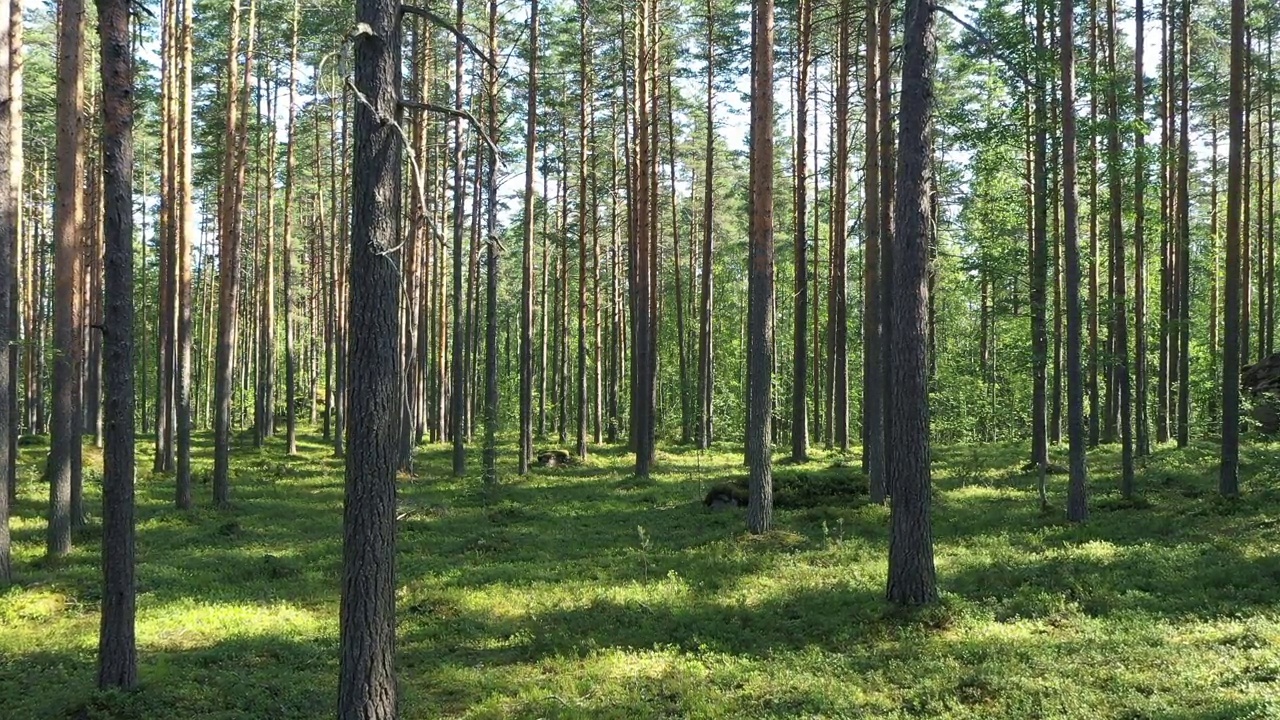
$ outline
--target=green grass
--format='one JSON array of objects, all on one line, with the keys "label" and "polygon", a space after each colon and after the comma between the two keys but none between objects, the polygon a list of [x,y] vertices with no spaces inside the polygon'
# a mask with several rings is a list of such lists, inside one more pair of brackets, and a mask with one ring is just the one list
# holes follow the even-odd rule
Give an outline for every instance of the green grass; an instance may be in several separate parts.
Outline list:
[{"label": "green grass", "polygon": [[[1019,446],[940,448],[935,456],[935,535],[942,601],[937,607],[905,613],[883,603],[888,511],[838,487],[857,468],[857,459],[819,455],[809,466],[775,466],[789,501],[777,510],[775,531],[760,538],[745,534],[742,510],[708,511],[700,501],[710,486],[742,478],[741,451],[726,445],[706,454],[663,448],[653,480],[636,481],[625,452],[599,447],[586,463],[518,478],[507,464],[502,486],[486,491],[478,480],[478,450],[469,479],[450,479],[446,449],[422,450],[417,477],[402,479],[398,583],[398,667],[404,718],[1038,718],[1207,720],[1280,717],[1280,445],[1246,448],[1244,497],[1229,502],[1216,498],[1215,447],[1199,445],[1183,451],[1162,448],[1140,471],[1141,503],[1119,501],[1114,447],[1092,454],[1092,518],[1083,526],[1068,525],[1060,512],[1041,513]],[[140,472],[138,484],[138,626],[142,686],[130,695],[93,690],[99,591],[97,529],[92,519],[69,558],[52,566],[43,560],[45,494],[36,472],[46,448],[37,443],[23,445],[20,497],[13,521],[17,583],[0,591],[0,718],[308,719],[331,716],[336,703],[342,468],[318,436],[305,436],[297,458],[286,458],[278,445],[235,452],[232,512],[209,510],[209,439],[202,436],[196,464],[198,511],[172,510],[172,479]],[[89,507],[97,515],[97,473],[90,470]],[[1066,478],[1054,476],[1050,494],[1061,506]]]}]

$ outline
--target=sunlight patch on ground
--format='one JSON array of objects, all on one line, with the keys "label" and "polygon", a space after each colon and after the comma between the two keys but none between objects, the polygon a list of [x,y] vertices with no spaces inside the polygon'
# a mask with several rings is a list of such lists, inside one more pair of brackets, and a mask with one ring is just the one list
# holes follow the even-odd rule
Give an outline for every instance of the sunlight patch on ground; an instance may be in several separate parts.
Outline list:
[{"label": "sunlight patch on ground", "polygon": [[155,650],[183,650],[212,645],[229,637],[244,638],[267,636],[306,638],[334,631],[331,620],[323,619],[312,612],[287,603],[278,603],[267,605],[244,603],[208,603],[193,598],[174,603],[140,608],[138,638],[140,645]]}]

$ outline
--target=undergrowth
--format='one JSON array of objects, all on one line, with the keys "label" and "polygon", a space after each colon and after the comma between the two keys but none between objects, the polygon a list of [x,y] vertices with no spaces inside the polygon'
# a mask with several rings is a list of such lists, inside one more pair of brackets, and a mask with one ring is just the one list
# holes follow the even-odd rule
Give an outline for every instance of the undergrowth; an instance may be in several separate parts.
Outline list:
[{"label": "undergrowth", "polygon": [[[936,450],[934,511],[941,603],[902,611],[884,603],[888,510],[868,502],[857,459],[816,452],[807,465],[777,465],[776,530],[757,538],[746,533],[742,508],[711,511],[702,502],[708,488],[744,480],[740,449],[724,446],[709,452],[663,448],[652,479],[636,480],[624,450],[599,447],[583,463],[514,476],[514,446],[504,447],[502,484],[483,488],[476,450],[468,478],[452,479],[446,448],[424,448],[414,477],[402,477],[399,514],[398,665],[403,718],[1166,718],[1280,718],[1280,446],[1252,446],[1244,452],[1245,494],[1232,502],[1216,498],[1214,447],[1161,448],[1138,471],[1139,499],[1120,499],[1114,447],[1090,453],[1092,519],[1077,527],[1064,519],[1065,476],[1049,477],[1053,512],[1041,513],[1020,446],[948,447]],[[341,547],[342,467],[318,436],[302,436],[299,457],[286,457],[280,443],[235,451],[232,511],[210,510],[209,438],[198,438],[196,511],[173,510],[171,477],[139,473],[138,518],[140,690],[126,694],[93,691],[99,593],[97,526],[91,519],[69,559],[51,566],[42,561],[47,490],[37,471],[47,446],[36,437],[23,443],[19,498],[13,522],[16,581],[0,595],[0,718],[314,719],[331,715],[336,702],[338,594]],[[90,515],[98,514],[97,470],[87,490]]]}]

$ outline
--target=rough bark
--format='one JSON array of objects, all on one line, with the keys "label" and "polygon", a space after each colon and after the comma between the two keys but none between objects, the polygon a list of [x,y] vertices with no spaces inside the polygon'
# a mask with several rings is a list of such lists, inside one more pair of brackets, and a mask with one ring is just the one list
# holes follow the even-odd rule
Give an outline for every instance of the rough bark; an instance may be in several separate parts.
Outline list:
[{"label": "rough bark", "polygon": [[399,243],[397,227],[401,201],[401,138],[391,120],[401,115],[397,106],[400,82],[398,5],[391,0],[358,0],[355,19],[369,30],[354,39],[354,86],[360,96],[355,111],[349,299],[350,416],[348,456],[346,467],[338,716],[343,720],[391,720],[397,716],[397,690],[394,670],[395,636],[396,469],[401,392],[399,341],[399,271],[388,255]]},{"label": "rough bark", "polygon": [[774,0],[756,0],[753,4],[752,44],[749,248],[748,391],[747,454],[749,469],[749,504],[746,521],[749,531],[756,534],[768,531],[772,527],[773,497],[771,466],[771,435],[772,399],[774,260],[773,211],[774,162],[773,134]]},{"label": "rough bark", "polygon": [[104,315],[102,328],[105,405],[105,444],[103,474],[102,562],[103,582],[97,681],[99,688],[133,688],[137,682],[137,659],[135,629],[134,473],[135,467],[133,360],[134,297],[133,292],[133,68],[129,0],[98,0],[103,105],[104,255]]},{"label": "rough bark", "polygon": [[934,67],[936,59],[935,12],[927,0],[906,0],[899,133],[893,269],[888,281],[894,295],[890,336],[894,401],[888,405],[891,417],[887,445],[895,449],[895,457],[889,468],[889,484],[892,490],[887,598],[899,605],[920,605],[938,600],[932,538],[928,381],[927,372],[928,243],[931,208],[932,147],[931,128],[934,106]]}]

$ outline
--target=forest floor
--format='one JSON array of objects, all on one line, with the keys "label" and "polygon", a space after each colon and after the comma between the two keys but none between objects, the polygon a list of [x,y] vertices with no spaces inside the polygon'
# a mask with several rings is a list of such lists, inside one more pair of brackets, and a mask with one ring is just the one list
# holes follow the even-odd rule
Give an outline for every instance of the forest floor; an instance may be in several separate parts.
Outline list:
[{"label": "forest floor", "polygon": [[[1217,498],[1214,446],[1159,450],[1139,472],[1140,503],[1120,502],[1114,448],[1092,453],[1092,515],[1087,525],[1071,526],[1060,511],[1041,513],[1020,446],[959,446],[935,450],[935,550],[943,602],[925,611],[901,612],[884,603],[888,511],[842,485],[858,461],[822,454],[807,466],[775,465],[782,490],[775,531],[760,538],[746,534],[742,510],[709,511],[701,501],[713,483],[743,477],[740,451],[726,446],[704,454],[665,446],[658,454],[658,474],[645,483],[629,476],[630,455],[601,447],[584,463],[481,487],[476,450],[472,478],[452,480],[444,447],[422,450],[417,477],[402,477],[398,580],[398,667],[403,718],[1104,718],[1189,720],[1280,717],[1280,445],[1245,447],[1243,497],[1232,502]],[[286,457],[279,442],[234,453],[233,511],[209,510],[209,439],[201,436],[196,461],[198,511],[174,511],[172,478],[150,474],[149,443],[140,442],[138,517],[140,691],[127,695],[93,691],[99,591],[97,452],[86,451],[89,523],[69,558],[52,566],[42,559],[47,491],[37,472],[46,451],[38,438],[25,444],[14,528],[16,584],[0,591],[0,718],[307,719],[330,717],[336,704],[342,469],[319,436],[303,436],[298,457]],[[1063,506],[1066,478],[1051,477],[1050,497]]]}]

